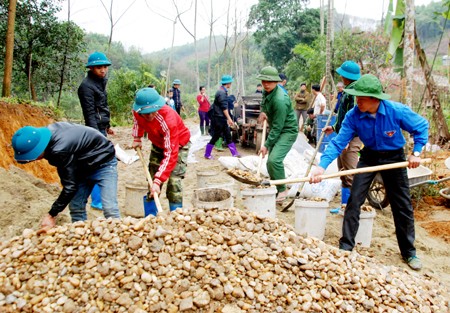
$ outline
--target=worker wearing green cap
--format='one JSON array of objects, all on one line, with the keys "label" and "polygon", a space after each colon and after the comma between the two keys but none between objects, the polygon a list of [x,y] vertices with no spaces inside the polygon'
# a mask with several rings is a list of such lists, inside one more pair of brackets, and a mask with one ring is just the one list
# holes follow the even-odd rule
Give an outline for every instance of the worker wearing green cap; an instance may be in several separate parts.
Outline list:
[{"label": "worker wearing green cap", "polygon": [[[262,68],[257,78],[261,80],[264,90],[261,105],[261,113],[259,119],[260,123],[266,118],[270,129],[270,131],[264,145],[260,150],[263,157],[268,153],[267,168],[271,180],[285,179],[285,173],[283,161],[296,139],[298,134],[298,124],[291,103],[290,98],[278,84],[282,80],[274,67],[268,66]],[[286,185],[276,185],[278,192],[276,202],[281,203],[286,199],[288,192]]]},{"label": "worker wearing green cap", "polygon": [[[421,161],[420,154],[428,139],[428,122],[421,116],[414,112],[406,105],[388,100],[390,96],[384,93],[381,83],[378,78],[370,74],[366,74],[356,81],[353,88],[343,89],[346,93],[355,96],[357,105],[347,113],[342,123],[339,133],[330,143],[322,155],[319,165],[311,172],[310,183],[317,183],[321,181],[321,176],[330,163],[339,156],[351,140],[357,135],[364,144],[357,167],[362,168],[405,161],[407,159],[409,163],[409,168],[415,168],[419,166]],[[401,254],[406,263],[414,270],[422,269],[422,263],[416,255],[416,250],[414,246],[415,235],[413,207],[412,207],[406,167],[380,171],[391,207],[396,231],[396,235]],[[347,204],[344,216],[342,237],[339,242],[340,249],[351,251],[355,245],[355,237],[359,227],[360,208],[364,203],[371,184],[377,172],[368,172],[354,175],[350,196]],[[406,141],[401,131],[408,131],[414,140],[413,153],[406,158],[403,148]]]}]

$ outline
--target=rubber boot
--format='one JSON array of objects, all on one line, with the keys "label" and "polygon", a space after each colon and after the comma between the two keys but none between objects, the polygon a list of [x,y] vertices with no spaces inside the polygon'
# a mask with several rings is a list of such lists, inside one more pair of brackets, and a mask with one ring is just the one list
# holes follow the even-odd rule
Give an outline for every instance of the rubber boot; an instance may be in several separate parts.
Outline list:
[{"label": "rubber boot", "polygon": [[169,203],[169,207],[170,211],[175,211],[177,209],[182,207],[182,203]]},{"label": "rubber boot", "polygon": [[233,157],[238,157],[238,158],[242,156],[239,154],[235,145],[235,143],[231,143],[227,145],[229,146],[228,147]]},{"label": "rubber boot", "polygon": [[210,126],[205,126],[205,135],[210,135]]},{"label": "rubber boot", "polygon": [[348,202],[349,196],[350,198],[351,188],[348,188],[342,187],[341,190],[341,204],[347,204]]},{"label": "rubber boot", "polygon": [[151,215],[156,216],[158,211],[156,205],[156,204],[153,198],[148,199],[146,194],[146,196],[143,197],[144,209],[144,216],[146,216]]},{"label": "rubber boot", "polygon": [[102,210],[102,206],[101,197],[100,187],[97,185],[99,184],[95,184],[92,190],[91,195],[91,208],[98,210]]},{"label": "rubber boot", "polygon": [[201,136],[205,135],[205,130],[204,126],[200,126],[201,135],[203,135]]},{"label": "rubber boot", "polygon": [[342,187],[341,188],[341,207],[332,209],[331,208],[330,213],[335,214],[339,213],[341,211],[342,205],[346,205],[350,196],[350,192],[351,190],[350,188]]},{"label": "rubber boot", "polygon": [[215,146],[211,144],[209,143],[206,145],[204,157],[207,159],[213,159],[213,156],[211,154],[212,150],[214,147]]},{"label": "rubber boot", "polygon": [[223,139],[221,136],[216,142],[214,146],[217,151],[224,151],[222,144],[223,144]]}]

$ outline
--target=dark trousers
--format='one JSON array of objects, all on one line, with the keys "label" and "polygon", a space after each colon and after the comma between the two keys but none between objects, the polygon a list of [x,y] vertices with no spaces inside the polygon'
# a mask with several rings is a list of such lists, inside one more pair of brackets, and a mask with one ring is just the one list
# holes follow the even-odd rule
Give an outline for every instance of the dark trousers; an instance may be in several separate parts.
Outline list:
[{"label": "dark trousers", "polygon": [[204,127],[205,126],[209,127],[210,123],[209,117],[208,116],[208,112],[198,111],[199,116],[200,120],[200,127]]},{"label": "dark trousers", "polygon": [[[414,246],[415,234],[413,208],[411,202],[407,172],[406,168],[400,168],[380,171],[383,180],[386,193],[390,203],[394,221],[397,240],[402,257],[407,258],[416,255],[416,250]],[[339,244],[340,249],[351,251],[355,245],[355,237],[359,227],[360,208],[365,201],[371,184],[377,172],[357,174],[354,177],[349,200],[345,212],[342,231],[343,235],[340,239]],[[365,148],[361,152],[361,156],[357,168],[387,164],[406,161],[403,149],[386,152],[378,152]]]},{"label": "dark trousers", "polygon": [[214,118],[213,122],[211,124],[212,129],[213,127],[213,132],[212,137],[209,143],[213,145],[214,145],[219,138],[223,136],[224,137],[227,144],[229,144],[232,142],[231,139],[231,135],[229,127],[227,121],[224,119],[220,119]]}]

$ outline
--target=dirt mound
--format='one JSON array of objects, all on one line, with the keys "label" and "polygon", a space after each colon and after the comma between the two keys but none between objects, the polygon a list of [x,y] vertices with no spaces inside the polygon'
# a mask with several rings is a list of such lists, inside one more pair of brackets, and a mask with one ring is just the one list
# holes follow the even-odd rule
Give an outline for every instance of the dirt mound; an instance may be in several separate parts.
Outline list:
[{"label": "dirt mound", "polygon": [[50,113],[43,108],[25,104],[21,104],[17,105],[0,102],[0,166],[8,170],[11,164],[23,169],[28,172],[32,173],[36,177],[40,178],[47,182],[52,183],[59,182],[59,178],[55,167],[49,165],[47,161],[43,160],[23,165],[18,164],[14,160],[14,153],[11,144],[11,139],[14,133],[20,128],[28,125],[42,127],[54,122],[50,115]]}]

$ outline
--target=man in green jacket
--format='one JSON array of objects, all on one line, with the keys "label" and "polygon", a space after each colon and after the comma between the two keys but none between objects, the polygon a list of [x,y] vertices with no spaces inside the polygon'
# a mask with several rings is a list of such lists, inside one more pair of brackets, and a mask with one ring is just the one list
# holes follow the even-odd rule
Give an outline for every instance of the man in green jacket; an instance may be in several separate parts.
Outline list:
[{"label": "man in green jacket", "polygon": [[[298,124],[289,97],[278,84],[281,80],[277,71],[274,67],[268,66],[262,69],[257,77],[262,81],[263,89],[263,96],[261,104],[261,113],[258,119],[260,123],[267,119],[270,131],[264,145],[260,150],[263,157],[268,154],[267,168],[271,180],[285,179],[285,174],[283,161],[296,139],[298,134]],[[278,192],[276,202],[281,203],[286,199],[288,192],[285,185],[277,185]]]}]

